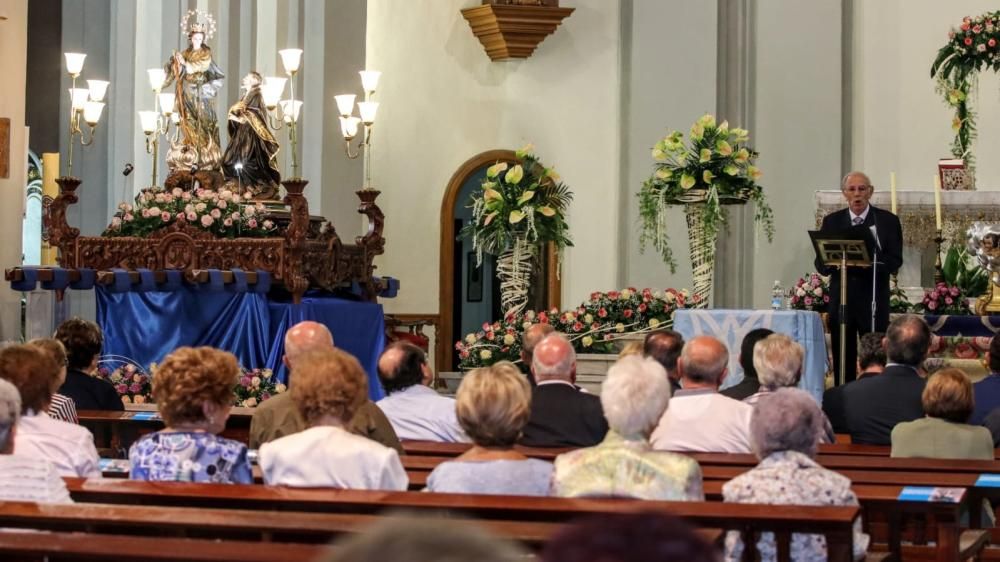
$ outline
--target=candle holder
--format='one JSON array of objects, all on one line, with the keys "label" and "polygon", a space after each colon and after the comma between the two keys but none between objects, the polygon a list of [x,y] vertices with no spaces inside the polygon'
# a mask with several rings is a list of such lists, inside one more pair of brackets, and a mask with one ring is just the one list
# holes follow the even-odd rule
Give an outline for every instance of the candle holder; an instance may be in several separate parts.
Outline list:
[{"label": "candle holder", "polygon": [[939,283],[944,282],[941,255],[941,249],[944,241],[943,232],[941,228],[937,228],[934,239],[936,251],[935,254],[935,261],[934,282],[935,286]]},{"label": "candle holder", "polygon": [[[377,71],[360,71],[362,86],[365,93],[365,101],[357,103],[359,118],[352,115],[356,96],[352,94],[346,94],[335,96],[336,103],[340,114],[339,118],[344,144],[345,154],[350,159],[355,159],[364,154],[365,165],[364,170],[365,176],[363,190],[373,190],[371,183],[372,137],[373,129],[379,103],[372,101],[381,73]],[[351,143],[358,133],[360,123],[364,126],[362,135],[356,150],[352,151]]]},{"label": "candle holder", "polygon": [[[65,53],[67,71],[72,80],[72,86],[69,91],[70,99],[69,139],[67,165],[67,176],[72,178],[73,150],[76,137],[79,137],[81,146],[90,146],[95,141],[95,131],[105,105],[103,101],[109,85],[108,81],[94,80],[87,80],[89,88],[76,88],[77,80],[81,74],[86,54],[78,53]],[[82,128],[81,121],[85,122],[88,127],[86,133]]]},{"label": "candle holder", "polygon": [[288,77],[290,100],[283,100],[280,105],[284,116],[284,122],[288,125],[289,137],[291,148],[291,157],[292,179],[300,179],[297,146],[297,123],[302,102],[295,100],[294,91],[295,77],[301,65],[302,49],[284,49],[278,52],[284,68]]}]

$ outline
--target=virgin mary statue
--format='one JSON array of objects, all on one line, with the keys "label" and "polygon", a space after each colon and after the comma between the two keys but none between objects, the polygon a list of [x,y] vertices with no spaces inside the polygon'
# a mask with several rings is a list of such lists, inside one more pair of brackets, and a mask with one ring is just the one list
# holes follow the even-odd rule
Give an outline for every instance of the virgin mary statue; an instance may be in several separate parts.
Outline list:
[{"label": "virgin mary statue", "polygon": [[196,168],[204,170],[219,170],[221,158],[218,123],[215,108],[215,98],[222,85],[225,75],[213,60],[210,48],[204,44],[206,33],[211,34],[211,29],[206,24],[194,21],[188,29],[189,46],[183,52],[175,53],[165,66],[166,76],[165,87],[175,83],[178,114],[180,118],[179,125],[182,135],[180,142],[172,146],[166,160],[171,170]]}]

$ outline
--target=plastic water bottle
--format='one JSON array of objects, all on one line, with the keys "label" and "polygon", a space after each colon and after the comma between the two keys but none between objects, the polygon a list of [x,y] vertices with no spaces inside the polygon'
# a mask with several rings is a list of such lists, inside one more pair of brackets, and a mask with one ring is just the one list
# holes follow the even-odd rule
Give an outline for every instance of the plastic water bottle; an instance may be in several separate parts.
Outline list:
[{"label": "plastic water bottle", "polygon": [[779,280],[775,280],[773,285],[772,292],[771,306],[772,310],[780,310],[784,309],[784,291]]}]

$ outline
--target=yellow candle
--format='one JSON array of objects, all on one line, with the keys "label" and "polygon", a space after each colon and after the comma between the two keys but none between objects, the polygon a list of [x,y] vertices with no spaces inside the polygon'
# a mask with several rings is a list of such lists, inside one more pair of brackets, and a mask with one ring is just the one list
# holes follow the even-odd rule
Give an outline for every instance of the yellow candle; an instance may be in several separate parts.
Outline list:
[{"label": "yellow candle", "polygon": [[[43,153],[42,157],[43,177],[43,195],[55,199],[59,194],[59,188],[54,179],[59,175],[59,153]],[[57,251],[46,241],[42,241],[42,246],[41,265],[56,265]]]},{"label": "yellow candle", "polygon": [[935,174],[934,177],[934,194],[935,206],[936,228],[941,231],[942,228],[941,198],[941,184],[939,175]]},{"label": "yellow candle", "polygon": [[891,207],[891,212],[895,215],[897,212],[897,203],[896,180],[896,175],[895,171],[890,173]]}]

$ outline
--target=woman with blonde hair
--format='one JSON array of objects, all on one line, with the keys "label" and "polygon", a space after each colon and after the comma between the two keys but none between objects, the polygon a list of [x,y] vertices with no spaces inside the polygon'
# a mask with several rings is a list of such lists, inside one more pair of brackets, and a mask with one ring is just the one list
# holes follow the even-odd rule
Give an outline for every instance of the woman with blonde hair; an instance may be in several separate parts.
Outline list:
[{"label": "woman with blonde hair", "polygon": [[309,352],[296,358],[293,365],[291,398],[307,429],[264,444],[260,447],[259,461],[266,483],[304,487],[332,487],[352,489],[395,490],[402,491],[407,489],[409,481],[395,450],[375,441],[349,432],[350,422],[367,397],[367,378],[358,361],[348,353],[331,347]]},{"label": "woman with blonde hair", "polygon": [[975,405],[973,387],[967,376],[957,368],[945,368],[931,375],[922,393],[921,399],[925,417],[917,420],[896,424],[891,433],[891,457],[904,457],[976,459],[994,460],[992,435],[987,428],[967,424]]},{"label": "woman with blonde hair", "polygon": [[169,354],[155,371],[153,378],[153,395],[166,429],[141,437],[129,450],[130,478],[136,480],[230,483],[254,483],[246,446],[239,442],[217,436],[224,430],[235,398],[234,389],[239,370],[236,358],[230,353],[209,347],[182,347]]},{"label": "woman with blonde hair", "polygon": [[513,448],[529,418],[531,410],[531,393],[528,382],[512,362],[502,361],[491,366],[472,370],[464,376],[456,395],[456,411],[459,424],[474,443],[473,447],[455,459],[439,464],[427,479],[427,491],[438,492],[525,495],[547,496],[553,464],[540,460],[530,459]]}]

